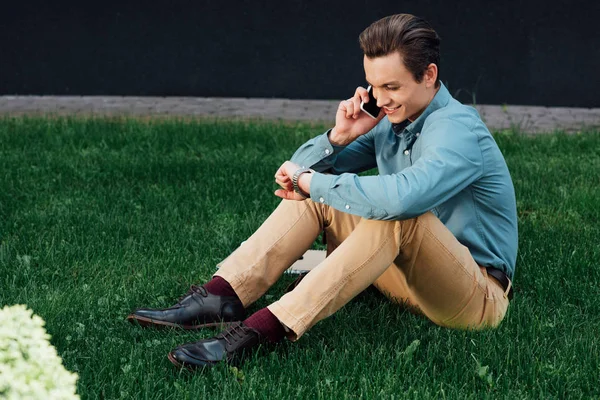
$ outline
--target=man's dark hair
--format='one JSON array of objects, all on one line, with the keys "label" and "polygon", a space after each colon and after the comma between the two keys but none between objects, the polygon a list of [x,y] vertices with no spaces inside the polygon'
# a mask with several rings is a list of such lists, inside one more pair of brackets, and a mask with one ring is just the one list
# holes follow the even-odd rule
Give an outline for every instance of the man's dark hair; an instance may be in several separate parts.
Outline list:
[{"label": "man's dark hair", "polygon": [[399,52],[404,62],[405,67],[410,71],[418,83],[422,82],[427,66],[431,63],[438,65],[438,79],[435,85],[436,89],[440,84],[439,76],[440,58],[440,39],[437,33],[426,20],[409,14],[397,14],[380,19],[373,23],[360,34],[359,41],[365,56],[370,59],[385,56],[395,52]]}]

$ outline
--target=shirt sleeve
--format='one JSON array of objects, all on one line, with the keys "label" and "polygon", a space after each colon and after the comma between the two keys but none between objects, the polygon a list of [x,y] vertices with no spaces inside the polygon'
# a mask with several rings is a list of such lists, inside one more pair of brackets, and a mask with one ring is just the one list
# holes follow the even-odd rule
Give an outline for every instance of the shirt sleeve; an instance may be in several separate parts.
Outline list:
[{"label": "shirt sleeve", "polygon": [[337,174],[348,172],[358,173],[376,167],[375,149],[374,144],[375,127],[368,133],[359,137],[347,146],[340,146],[331,144],[329,137],[331,130],[310,140],[301,146],[292,156],[291,161],[303,167],[309,167],[318,172]]},{"label": "shirt sleeve", "polygon": [[361,177],[351,173],[344,173],[338,176],[315,173],[311,181],[310,194],[313,201],[327,204],[339,210],[369,219],[388,220],[401,220],[415,217],[424,213],[441,204],[461,191],[482,175],[483,161],[477,135],[461,123],[450,121],[437,121],[430,126],[427,132],[421,133],[422,147],[421,157],[411,166],[395,174]]}]

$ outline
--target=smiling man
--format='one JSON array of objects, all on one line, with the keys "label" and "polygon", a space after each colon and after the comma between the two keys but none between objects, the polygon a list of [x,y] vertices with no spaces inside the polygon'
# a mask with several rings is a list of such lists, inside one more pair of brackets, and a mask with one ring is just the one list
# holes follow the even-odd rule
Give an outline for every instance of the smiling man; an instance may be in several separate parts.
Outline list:
[{"label": "smiling man", "polygon": [[[169,309],[138,309],[127,318],[147,326],[178,326],[191,329],[212,326],[222,321],[235,322],[219,335],[180,346],[169,353],[169,359],[177,366],[195,367],[208,366],[234,359],[267,341],[276,343],[286,337],[295,341],[319,321],[331,315],[371,284],[388,296],[390,300],[407,305],[442,327],[462,329],[480,329],[497,326],[504,318],[511,296],[517,249],[517,221],[515,195],[509,172],[500,150],[476,111],[455,101],[439,79],[439,37],[425,20],[411,15],[401,14],[380,19],[360,34],[366,76],[381,111],[376,120],[360,110],[360,101],[369,102],[367,90],[359,86],[353,97],[339,104],[334,128],[302,145],[277,171],[274,179],[282,187],[274,193],[284,199],[258,230],[223,262],[211,281],[202,286],[194,286],[181,301]],[[293,262],[309,248],[322,230],[326,233],[328,257],[278,301],[246,318],[246,308],[264,294]],[[360,176],[356,174],[378,167],[377,176]]]}]

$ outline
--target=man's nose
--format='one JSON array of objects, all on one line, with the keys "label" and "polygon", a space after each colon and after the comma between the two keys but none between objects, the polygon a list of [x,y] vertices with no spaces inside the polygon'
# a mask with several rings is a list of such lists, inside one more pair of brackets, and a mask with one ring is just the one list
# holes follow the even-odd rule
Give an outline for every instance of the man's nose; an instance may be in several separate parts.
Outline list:
[{"label": "man's nose", "polygon": [[389,102],[389,97],[388,99],[386,95],[385,97],[384,91],[380,89],[373,91],[373,94],[376,99],[376,103],[378,107],[382,107],[388,104]]}]

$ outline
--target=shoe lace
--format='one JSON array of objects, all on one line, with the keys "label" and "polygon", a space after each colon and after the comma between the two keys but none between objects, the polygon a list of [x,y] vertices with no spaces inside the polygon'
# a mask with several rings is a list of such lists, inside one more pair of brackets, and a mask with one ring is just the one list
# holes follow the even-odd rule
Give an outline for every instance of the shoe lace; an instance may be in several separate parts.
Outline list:
[{"label": "shoe lace", "polygon": [[241,322],[236,322],[217,335],[217,339],[223,339],[230,345],[235,342],[242,338],[246,334],[251,330],[247,327]]},{"label": "shoe lace", "polygon": [[178,304],[181,304],[181,301],[187,297],[191,295],[196,294],[200,295],[203,297],[207,297],[208,293],[206,289],[202,286],[195,285],[191,285],[191,286],[187,293],[182,296],[178,299]]}]

